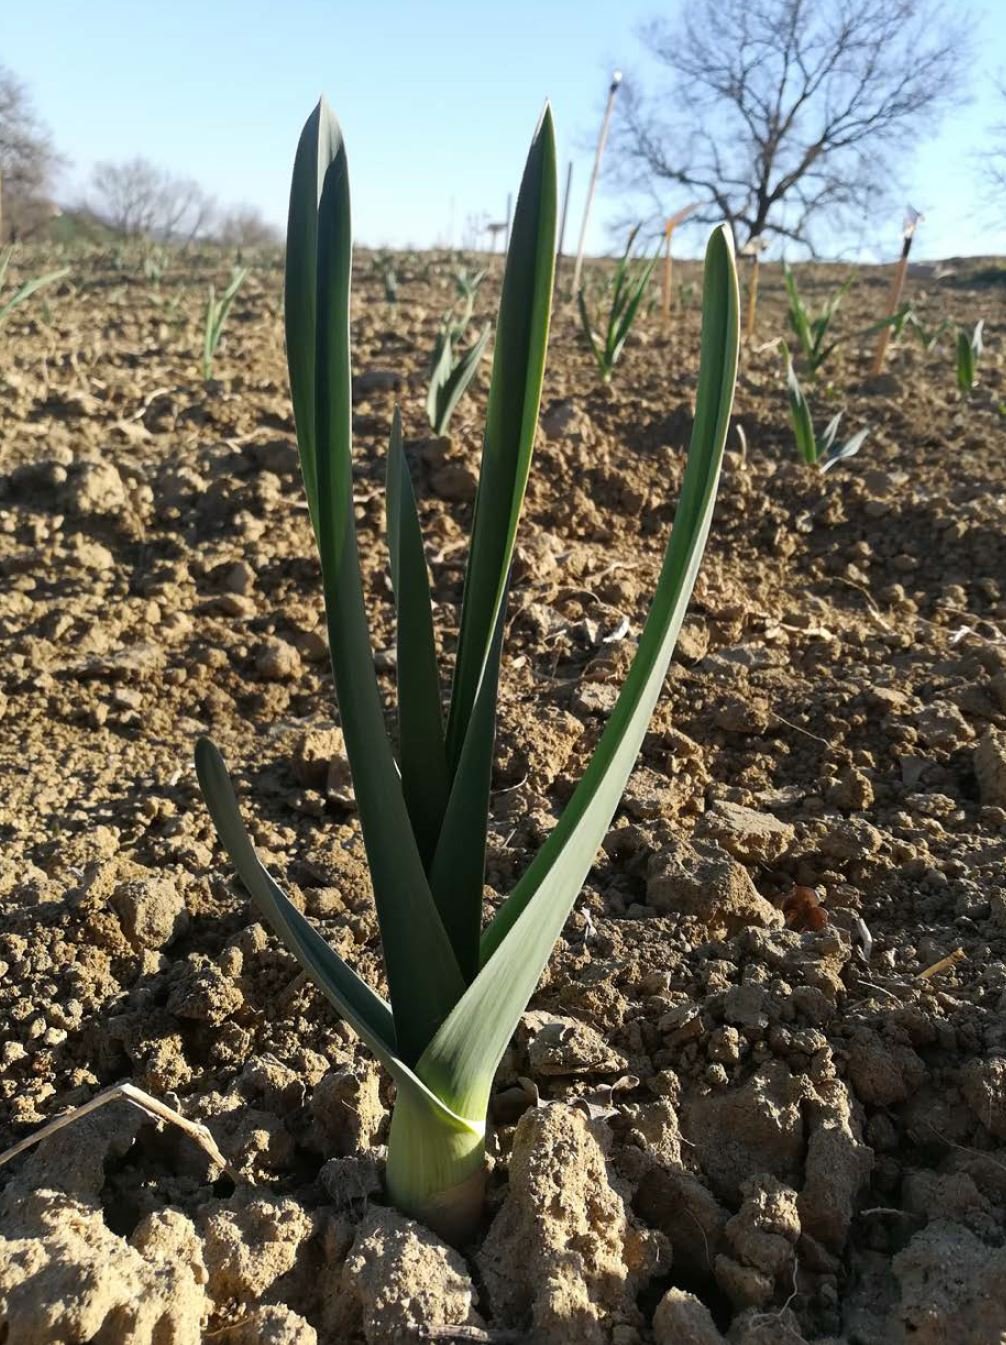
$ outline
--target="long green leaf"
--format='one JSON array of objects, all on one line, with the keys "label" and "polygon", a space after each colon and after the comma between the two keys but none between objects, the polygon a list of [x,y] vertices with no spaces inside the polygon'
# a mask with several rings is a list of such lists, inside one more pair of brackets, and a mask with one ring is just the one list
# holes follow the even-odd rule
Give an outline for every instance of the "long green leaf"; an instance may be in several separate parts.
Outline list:
[{"label": "long green leaf", "polygon": [[389,449],[386,496],[388,541],[397,618],[397,674],[400,771],[405,802],[425,868],[429,869],[440,832],[449,789],[440,684],[427,568],[411,475],[402,442],[401,415],[395,407]]},{"label": "long green leaf", "polygon": [[813,359],[813,345],[808,314],[799,292],[794,274],[788,264],[783,263],[784,281],[788,297],[790,322],[804,358],[810,363]]},{"label": "long green leaf", "polygon": [[589,313],[586,305],[585,292],[582,286],[577,293],[578,308],[582,329],[587,339],[596,363],[601,374],[605,376],[608,371],[604,352],[601,348],[593,329]]},{"label": "long green leaf", "polygon": [[500,656],[505,623],[505,605],[500,605],[497,626],[484,677],[479,687],[460,761],[454,777],[430,875],[431,886],[466,983],[474,979],[478,969],[486,847]]},{"label": "long green leaf", "polygon": [[739,340],[739,307],[735,266],[728,232],[722,227],[712,234],[706,256],[700,373],[694,426],[682,492],[654,600],[629,674],[589,766],[554,830],[482,937],[482,970],[428,1047],[416,1070],[453,1109],[473,1116],[486,1103],[493,1072],[542,971],[614,815],[649,725],[698,571],[710,525],[733,399]]},{"label": "long green leaf", "polygon": [[479,684],[482,679],[504,593],[532,455],[539,410],[548,334],[555,248],[556,198],[555,138],[551,110],[546,106],[532,142],[518,196],[507,259],[497,329],[482,463],[475,507],[469,563],[466,576],[447,737],[449,762],[453,770],[457,766]]},{"label": "long green leaf", "polygon": [[446,433],[453,413],[474,375],[483,356],[489,337],[491,329],[487,324],[476,341],[458,362],[449,369],[446,378],[436,387],[434,416],[432,426],[436,434],[441,435]]},{"label": "long green leaf", "polygon": [[475,509],[447,736],[451,791],[432,876],[435,900],[456,940],[453,945],[463,974],[477,967],[484,863],[500,652],[499,631],[504,616],[510,565],[533,452],[547,345],[554,268],[557,197],[554,133],[550,109],[546,107],[532,142],[517,200],[498,319],[484,448]]},{"label": "long green leaf", "polygon": [[234,789],[219,751],[208,738],[199,738],[195,753],[197,776],[219,838],[248,893],[274,929],[319,984],[324,986],[346,1019],[374,1050],[381,1048],[386,1055],[396,1051],[395,1025],[389,1006],[351,970],[286,897],[258,859],[239,813]]},{"label": "long green leaf", "polygon": [[[322,102],[307,124],[298,153],[291,193],[291,218],[299,222],[297,249],[313,236],[316,252],[313,268],[300,257],[288,264],[287,313],[305,310],[313,276],[315,326],[310,361],[297,343],[304,335],[302,325],[288,326],[288,358],[305,482],[314,480],[315,516],[335,685],[381,929],[389,987],[401,1055],[412,1064],[463,991],[464,982],[428,884],[385,725],[364,604],[352,500],[351,447],[351,379],[349,333],[351,245],[348,175],[341,133],[331,111]],[[312,231],[304,222],[313,204],[318,222]],[[301,442],[301,424],[308,426]]]},{"label": "long green leaf", "polygon": [[348,966],[289,900],[259,860],[242,821],[232,784],[219,753],[211,741],[202,737],[196,746],[196,769],[218,837],[253,902],[330,1001],[392,1075],[401,1090],[406,1089],[453,1130],[479,1133],[483,1127],[481,1119],[462,1117],[440,1100],[397,1053],[395,1026],[389,1006]]},{"label": "long green leaf", "polygon": [[[12,311],[37,291],[63,278],[69,274],[70,268],[67,267],[30,279],[22,284],[8,301],[0,307],[0,323],[6,320]],[[1,285],[9,262],[12,249],[8,249],[0,274]]]},{"label": "long green leaf", "polygon": [[798,451],[808,465],[814,465],[818,458],[818,447],[810,408],[794,368],[790,352],[784,341],[779,342],[786,361],[787,390],[791,419]]}]

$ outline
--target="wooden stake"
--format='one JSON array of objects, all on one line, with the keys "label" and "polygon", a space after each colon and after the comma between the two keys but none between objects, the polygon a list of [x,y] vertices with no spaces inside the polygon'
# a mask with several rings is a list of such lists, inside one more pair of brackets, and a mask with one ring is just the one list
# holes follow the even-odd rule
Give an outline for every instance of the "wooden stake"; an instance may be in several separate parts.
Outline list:
[{"label": "wooden stake", "polygon": [[691,215],[699,206],[700,202],[693,202],[680,210],[666,220],[664,234],[665,251],[662,281],[661,310],[661,321],[664,328],[668,323],[672,301],[672,238],[675,228]]},{"label": "wooden stake", "polygon": [[[896,269],[889,296],[887,318],[893,318],[901,301],[905,283],[910,252],[916,227],[922,216],[910,207],[904,223],[902,252]],[[892,328],[886,325],[879,333],[874,359],[871,368],[871,376],[882,374]]]},{"label": "wooden stake", "polygon": [[666,328],[670,316],[672,267],[671,240],[673,232],[673,224],[668,220],[664,235],[664,261],[662,281],[661,310],[661,325]]},{"label": "wooden stake", "polygon": [[579,288],[589,215],[595,191],[615,100],[622,78],[621,72],[616,70],[613,74],[609,88],[607,103],[599,134],[591,176],[589,181],[573,275],[572,291],[575,296]]}]

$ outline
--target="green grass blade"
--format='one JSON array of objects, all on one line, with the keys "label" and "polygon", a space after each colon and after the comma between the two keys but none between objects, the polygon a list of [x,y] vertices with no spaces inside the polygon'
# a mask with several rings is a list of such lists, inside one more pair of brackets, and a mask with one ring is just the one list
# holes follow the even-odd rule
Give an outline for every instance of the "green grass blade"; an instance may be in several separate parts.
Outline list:
[{"label": "green grass blade", "polygon": [[581,326],[602,376],[606,376],[609,371],[606,364],[604,352],[599,345],[592,326],[590,317],[587,309],[584,289],[581,287],[577,294],[577,300]]},{"label": "green grass blade", "polygon": [[660,692],[708,536],[732,405],[739,340],[739,306],[736,273],[728,232],[722,226],[713,233],[706,253],[701,364],[694,427],[682,491],[657,589],[630,673],[585,774],[551,835],[482,937],[482,970],[422,1056],[417,1070],[448,1104],[466,1114],[476,1114],[487,1100],[493,1072],[542,971],[620,801]]},{"label": "green grass blade", "polygon": [[430,426],[435,432],[438,418],[438,410],[441,390],[448,380],[453,364],[453,342],[450,324],[446,323],[438,334],[434,349],[426,402],[427,415]]},{"label": "green grass blade", "polygon": [[957,355],[956,368],[958,389],[963,393],[969,392],[973,387],[975,375],[975,353],[973,344],[970,336],[964,329],[959,329],[957,339]]},{"label": "green grass blade", "polygon": [[197,777],[220,841],[231,860],[250,897],[281,938],[349,1022],[375,1052],[394,1053],[396,1049],[395,1025],[389,1006],[349,968],[282,892],[258,859],[241,818],[233,786],[219,752],[208,738],[199,738],[195,753]]},{"label": "green grass blade", "polygon": [[461,757],[453,782],[430,875],[431,888],[452,943],[463,978],[469,983],[478,972],[487,829],[490,797],[500,655],[505,624],[505,605],[501,605],[485,675],[479,687]]},{"label": "green grass blade", "polygon": [[255,905],[337,1010],[362,1038],[381,1064],[389,1070],[399,1087],[453,1131],[480,1134],[484,1126],[480,1118],[471,1119],[458,1114],[437,1097],[397,1053],[395,1024],[389,1006],[355,973],[293,905],[260,862],[241,819],[234,790],[221,756],[210,740],[201,737],[196,748],[197,775],[219,839]]},{"label": "green grass blade", "polygon": [[554,267],[557,192],[554,135],[550,110],[546,108],[532,142],[516,206],[498,319],[484,449],[476,503],[447,736],[451,789],[432,876],[434,895],[451,936],[463,975],[473,974],[477,965],[485,847],[495,727],[495,702],[509,571],[534,444],[546,352]]},{"label": "green grass blade", "polygon": [[340,127],[326,101],[322,98],[306,122],[297,146],[290,194],[285,267],[285,296],[284,315],[287,353],[296,430],[307,497],[312,524],[317,537],[317,494],[315,398],[318,256],[318,210],[323,184],[330,172],[346,179],[346,157]]},{"label": "green grass blade", "polygon": [[433,425],[434,432],[440,436],[446,433],[453,413],[474,375],[483,356],[492,329],[487,325],[473,345],[450,371],[447,376],[437,388],[435,418]]},{"label": "green grass blade", "polygon": [[614,345],[612,352],[612,364],[618,359],[629,335],[650,282],[657,258],[655,257],[644,265],[636,281],[632,287],[616,328]]},{"label": "green grass blade", "polygon": [[428,871],[436,848],[448,796],[448,778],[440,686],[428,574],[413,485],[403,446],[400,411],[396,406],[391,430],[387,477],[387,527],[393,589],[397,616],[397,673],[400,770],[405,803],[424,865]]},{"label": "green grass blade", "polygon": [[813,360],[813,343],[807,311],[801,298],[794,273],[788,264],[784,263],[783,270],[789,305],[789,319],[802,353],[809,363]]},{"label": "green grass blade", "polygon": [[550,108],[546,107],[532,141],[516,205],[498,319],[483,455],[474,517],[447,734],[448,759],[452,772],[457,768],[479,684],[483,678],[506,585],[531,460],[538,417],[547,344],[554,268],[557,197],[554,127]]},{"label": "green grass blade", "polygon": [[[464,983],[432,895],[406,807],[401,781],[387,735],[365,611],[353,509],[351,459],[351,378],[349,336],[351,241],[348,180],[345,152],[335,118],[322,107],[313,114],[308,130],[324,110],[331,124],[323,138],[332,151],[318,194],[314,178],[295,169],[292,193],[305,195],[291,214],[307,213],[314,202],[317,209],[313,352],[315,365],[310,372],[298,344],[299,329],[287,335],[292,387],[308,379],[314,408],[307,442],[300,444],[305,478],[315,477],[316,524],[332,662],[341,720],[352,775],[380,924],[390,995],[403,1060],[414,1062],[463,989]],[[295,258],[293,292],[287,291],[288,312],[303,298],[298,288],[312,268]]]},{"label": "green grass blade", "polygon": [[[67,276],[71,269],[67,267],[30,279],[22,284],[9,300],[0,307],[0,322],[4,321],[11,312],[39,290]],[[9,262],[12,249],[8,249],[0,274],[1,285]]]},{"label": "green grass blade", "polygon": [[808,465],[814,465],[818,457],[817,443],[810,408],[794,368],[789,350],[785,342],[781,341],[780,346],[786,360],[786,370],[787,390],[791,420],[798,451]]}]

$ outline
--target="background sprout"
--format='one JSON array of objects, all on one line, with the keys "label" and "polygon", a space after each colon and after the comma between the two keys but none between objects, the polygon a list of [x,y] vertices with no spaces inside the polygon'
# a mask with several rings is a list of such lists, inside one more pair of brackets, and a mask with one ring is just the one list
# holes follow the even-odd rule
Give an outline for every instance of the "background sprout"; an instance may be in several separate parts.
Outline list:
[{"label": "background sprout", "polygon": [[819,467],[821,471],[827,471],[838,462],[856,455],[868,435],[868,429],[860,430],[844,443],[836,442],[843,412],[838,412],[819,435],[815,430],[810,407],[795,371],[788,347],[782,342],[781,347],[786,360],[786,375],[791,421],[798,451],[807,465]]},{"label": "background sprout", "polygon": [[221,295],[217,297],[214,285],[210,284],[204,326],[204,335],[202,369],[204,381],[209,382],[212,377],[213,360],[221,339],[228,312],[235,297],[248,272],[248,267],[234,268],[231,281]]},{"label": "background sprout", "polygon": [[958,388],[962,394],[969,394],[973,389],[976,379],[978,362],[984,348],[983,343],[984,320],[979,320],[970,333],[963,327],[958,330],[956,350],[956,375]]},{"label": "background sprout", "polygon": [[637,225],[630,233],[625,250],[616,267],[610,305],[606,319],[604,333],[600,338],[596,335],[589,314],[583,288],[579,290],[577,297],[581,326],[604,382],[609,382],[639,311],[657,261],[656,255],[638,267],[633,267],[631,259],[632,249],[639,229]]},{"label": "background sprout", "polygon": [[[0,327],[4,324],[14,310],[22,304],[32,295],[41,289],[54,283],[69,274],[69,268],[64,267],[25,281],[10,298],[0,304]],[[9,246],[0,256],[0,289],[2,289],[13,252],[13,246]]]}]

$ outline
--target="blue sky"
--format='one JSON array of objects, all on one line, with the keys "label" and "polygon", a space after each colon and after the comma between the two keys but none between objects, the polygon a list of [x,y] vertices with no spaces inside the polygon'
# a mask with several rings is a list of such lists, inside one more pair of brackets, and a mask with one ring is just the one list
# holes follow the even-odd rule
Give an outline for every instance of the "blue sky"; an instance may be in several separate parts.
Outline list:
[{"label": "blue sky", "polygon": [[[554,103],[562,175],[570,157],[575,167],[566,250],[574,246],[596,132],[612,67],[638,68],[643,58],[636,31],[641,21],[674,6],[623,0],[504,0],[494,6],[457,0],[352,0],[215,0],[145,3],[141,0],[37,0],[34,5],[4,6],[0,60],[27,82],[58,146],[73,163],[64,181],[64,196],[78,196],[93,162],[141,155],[204,184],[222,203],[255,203],[273,222],[283,223],[292,157],[299,129],[319,93],[325,91],[344,126],[350,158],[356,237],[369,245],[461,244],[466,219],[484,212],[503,217],[507,193],[517,185],[528,141],[545,96]],[[916,247],[918,256],[1006,252],[1006,211],[993,212],[984,201],[975,155],[993,121],[1005,119],[992,79],[1006,64],[1006,7],[997,0],[981,16],[978,68],[970,85],[974,100],[931,136],[906,174],[906,198],[927,214]],[[624,212],[624,203],[602,193],[588,240],[591,251],[612,250],[606,220]],[[900,210],[869,234],[860,255],[885,256],[899,246]],[[701,240],[685,235],[680,251],[694,251]]]}]

